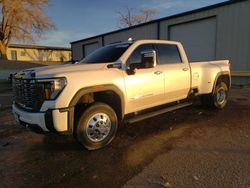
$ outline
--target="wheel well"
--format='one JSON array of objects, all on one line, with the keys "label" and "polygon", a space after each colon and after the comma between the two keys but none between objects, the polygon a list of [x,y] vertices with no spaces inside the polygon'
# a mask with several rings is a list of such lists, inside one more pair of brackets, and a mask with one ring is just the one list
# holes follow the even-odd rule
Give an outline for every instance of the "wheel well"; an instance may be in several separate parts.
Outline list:
[{"label": "wheel well", "polygon": [[79,112],[81,112],[87,108],[90,105],[95,102],[102,102],[107,104],[111,107],[113,108],[117,115],[118,119],[122,119],[122,106],[120,97],[118,94],[111,90],[106,90],[108,91],[93,92],[82,95],[75,106],[75,118],[79,119],[76,116],[80,115],[79,114]]},{"label": "wheel well", "polygon": [[229,75],[220,75],[217,79],[216,85],[217,85],[222,82],[224,82],[227,86],[229,89],[231,84],[230,81],[231,83]]}]

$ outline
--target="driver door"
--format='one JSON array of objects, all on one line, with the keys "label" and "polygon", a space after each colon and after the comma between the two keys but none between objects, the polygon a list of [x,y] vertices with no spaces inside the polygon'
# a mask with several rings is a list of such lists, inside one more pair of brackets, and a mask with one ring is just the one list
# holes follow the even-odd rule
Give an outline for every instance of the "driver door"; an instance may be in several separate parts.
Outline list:
[{"label": "driver door", "polygon": [[[161,104],[164,98],[164,74],[159,68],[156,64],[156,67],[150,68],[144,68],[136,69],[135,74],[130,75],[126,73],[125,78],[125,83],[127,96],[127,100],[128,104],[127,113],[139,111],[148,108],[156,106]],[[141,52],[146,51],[153,50],[153,45],[149,44],[142,44],[135,49],[130,56],[127,62],[127,66],[133,63],[141,63]]]}]

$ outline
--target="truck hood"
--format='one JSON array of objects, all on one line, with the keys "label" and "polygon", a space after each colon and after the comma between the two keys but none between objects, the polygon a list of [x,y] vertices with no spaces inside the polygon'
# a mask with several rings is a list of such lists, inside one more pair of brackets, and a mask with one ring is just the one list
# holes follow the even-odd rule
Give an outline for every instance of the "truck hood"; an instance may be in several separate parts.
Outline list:
[{"label": "truck hood", "polygon": [[40,78],[51,77],[58,75],[67,75],[67,73],[78,72],[96,70],[98,70],[106,68],[106,63],[102,64],[73,64],[61,65],[51,66],[39,67],[25,70],[25,71],[22,72],[28,73],[30,74],[31,72],[34,73],[36,78]]}]

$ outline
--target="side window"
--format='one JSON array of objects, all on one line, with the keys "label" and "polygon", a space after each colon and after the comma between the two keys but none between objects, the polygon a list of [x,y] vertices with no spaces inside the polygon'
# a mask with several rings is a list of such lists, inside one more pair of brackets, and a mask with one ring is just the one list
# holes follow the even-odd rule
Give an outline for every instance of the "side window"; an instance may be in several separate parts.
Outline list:
[{"label": "side window", "polygon": [[127,61],[127,65],[130,65],[132,63],[141,63],[141,52],[149,50],[153,50],[153,48],[152,44],[144,44],[139,46],[132,52],[132,53]]},{"label": "side window", "polygon": [[158,64],[171,64],[182,63],[182,62],[179,51],[177,45],[165,44],[156,44],[156,50],[157,54]]}]

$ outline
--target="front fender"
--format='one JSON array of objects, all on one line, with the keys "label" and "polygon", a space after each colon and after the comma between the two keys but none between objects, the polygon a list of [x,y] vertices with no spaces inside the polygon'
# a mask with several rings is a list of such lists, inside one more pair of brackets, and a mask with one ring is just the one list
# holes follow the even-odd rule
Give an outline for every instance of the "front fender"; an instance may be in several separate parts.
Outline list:
[{"label": "front fender", "polygon": [[89,93],[105,91],[112,91],[116,93],[120,98],[121,102],[121,115],[122,119],[124,117],[125,103],[125,98],[123,93],[117,86],[110,84],[106,84],[108,85],[99,85],[83,88],[79,89],[77,92],[70,101],[68,109],[68,130],[73,131],[74,123],[74,110],[77,103],[82,96]]}]

